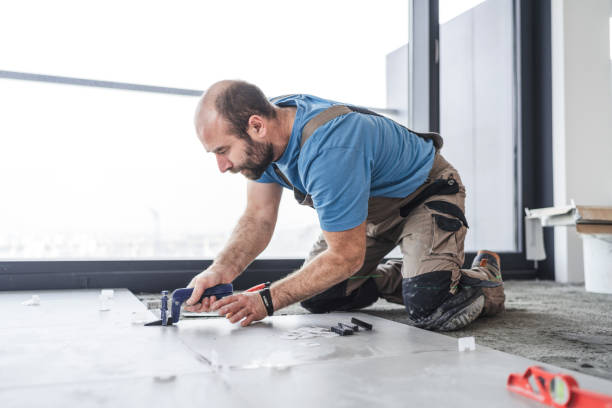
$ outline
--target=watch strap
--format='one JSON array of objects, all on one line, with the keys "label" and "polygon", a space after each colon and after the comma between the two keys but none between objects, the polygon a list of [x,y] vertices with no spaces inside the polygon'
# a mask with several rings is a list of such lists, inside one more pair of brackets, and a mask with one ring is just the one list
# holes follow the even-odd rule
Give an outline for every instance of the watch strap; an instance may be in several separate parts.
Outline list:
[{"label": "watch strap", "polygon": [[269,285],[266,285],[265,289],[260,290],[259,293],[261,297],[267,312],[267,316],[272,316],[274,312],[274,308],[270,291]]}]

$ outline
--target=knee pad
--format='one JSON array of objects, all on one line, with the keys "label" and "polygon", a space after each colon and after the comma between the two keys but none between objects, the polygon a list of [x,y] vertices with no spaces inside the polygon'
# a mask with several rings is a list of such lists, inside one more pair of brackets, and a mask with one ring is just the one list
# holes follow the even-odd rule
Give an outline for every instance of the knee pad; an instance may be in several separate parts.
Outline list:
[{"label": "knee pad", "polygon": [[428,316],[453,295],[450,293],[451,271],[444,270],[439,271],[430,272],[411,278],[405,278],[402,282],[402,291],[405,308],[411,319],[418,321]]}]

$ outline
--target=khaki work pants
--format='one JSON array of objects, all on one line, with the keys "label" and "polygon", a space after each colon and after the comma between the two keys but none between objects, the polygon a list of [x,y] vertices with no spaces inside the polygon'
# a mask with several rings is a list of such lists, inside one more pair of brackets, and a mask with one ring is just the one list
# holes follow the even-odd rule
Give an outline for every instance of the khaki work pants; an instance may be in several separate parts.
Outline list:
[{"label": "khaki work pants", "polygon": [[[354,276],[303,302],[304,307],[315,313],[328,312],[334,310],[348,310],[366,307],[382,297],[394,303],[403,304],[402,281],[436,271],[450,271],[450,279],[441,292],[431,292],[431,296],[453,296],[460,288],[461,275],[486,281],[501,281],[501,274],[489,266],[461,269],[464,262],[464,244],[467,228],[460,220],[464,213],[465,190],[458,172],[437,152],[432,169],[426,182],[407,198],[372,197],[369,202],[366,232],[366,251],[364,265]],[[482,288],[485,298],[484,315],[493,315],[503,310],[505,298],[502,285],[494,288]],[[452,180],[458,184],[458,191],[453,194],[431,195],[419,204],[414,200],[436,180]],[[454,217],[445,212],[438,211],[431,203],[440,201],[453,204],[461,210],[461,217]],[[322,234],[306,258],[307,263],[328,247]],[[399,244],[403,258],[390,260],[380,265],[384,257]],[[406,217],[400,216],[400,207],[415,204]]]}]

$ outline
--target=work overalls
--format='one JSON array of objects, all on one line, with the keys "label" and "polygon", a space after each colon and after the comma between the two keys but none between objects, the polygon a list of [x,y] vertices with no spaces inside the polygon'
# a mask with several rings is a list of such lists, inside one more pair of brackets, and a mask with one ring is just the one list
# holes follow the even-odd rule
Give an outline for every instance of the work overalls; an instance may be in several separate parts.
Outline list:
[{"label": "work overalls", "polygon": [[[364,265],[352,277],[302,302],[302,306],[314,313],[356,309],[369,306],[381,296],[391,302],[405,305],[415,321],[420,321],[464,286],[481,286],[485,299],[483,314],[492,315],[504,309],[505,298],[501,284],[501,275],[486,267],[475,267],[471,269],[460,269],[464,261],[464,241],[468,225],[464,212],[465,189],[456,169],[445,160],[439,152],[443,143],[441,136],[435,133],[414,133],[420,137],[432,141],[436,149],[434,163],[426,181],[406,198],[374,197],[369,198],[366,225],[366,251]],[[300,148],[304,145],[316,129],[339,116],[354,112],[360,114],[382,116],[367,109],[348,105],[334,105],[309,120],[302,130]],[[314,207],[311,196],[295,187],[274,163],[274,171],[293,191],[298,204]],[[305,264],[328,248],[322,233],[306,258]],[[399,244],[404,259],[392,259],[380,265],[384,257]]]}]

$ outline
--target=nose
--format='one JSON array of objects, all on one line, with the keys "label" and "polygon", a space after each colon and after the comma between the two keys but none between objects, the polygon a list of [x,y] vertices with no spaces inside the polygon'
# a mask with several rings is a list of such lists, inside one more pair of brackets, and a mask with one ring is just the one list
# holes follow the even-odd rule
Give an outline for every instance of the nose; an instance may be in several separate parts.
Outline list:
[{"label": "nose", "polygon": [[223,173],[225,172],[233,166],[231,162],[226,158],[221,155],[217,154],[216,157],[218,165],[219,170]]}]

